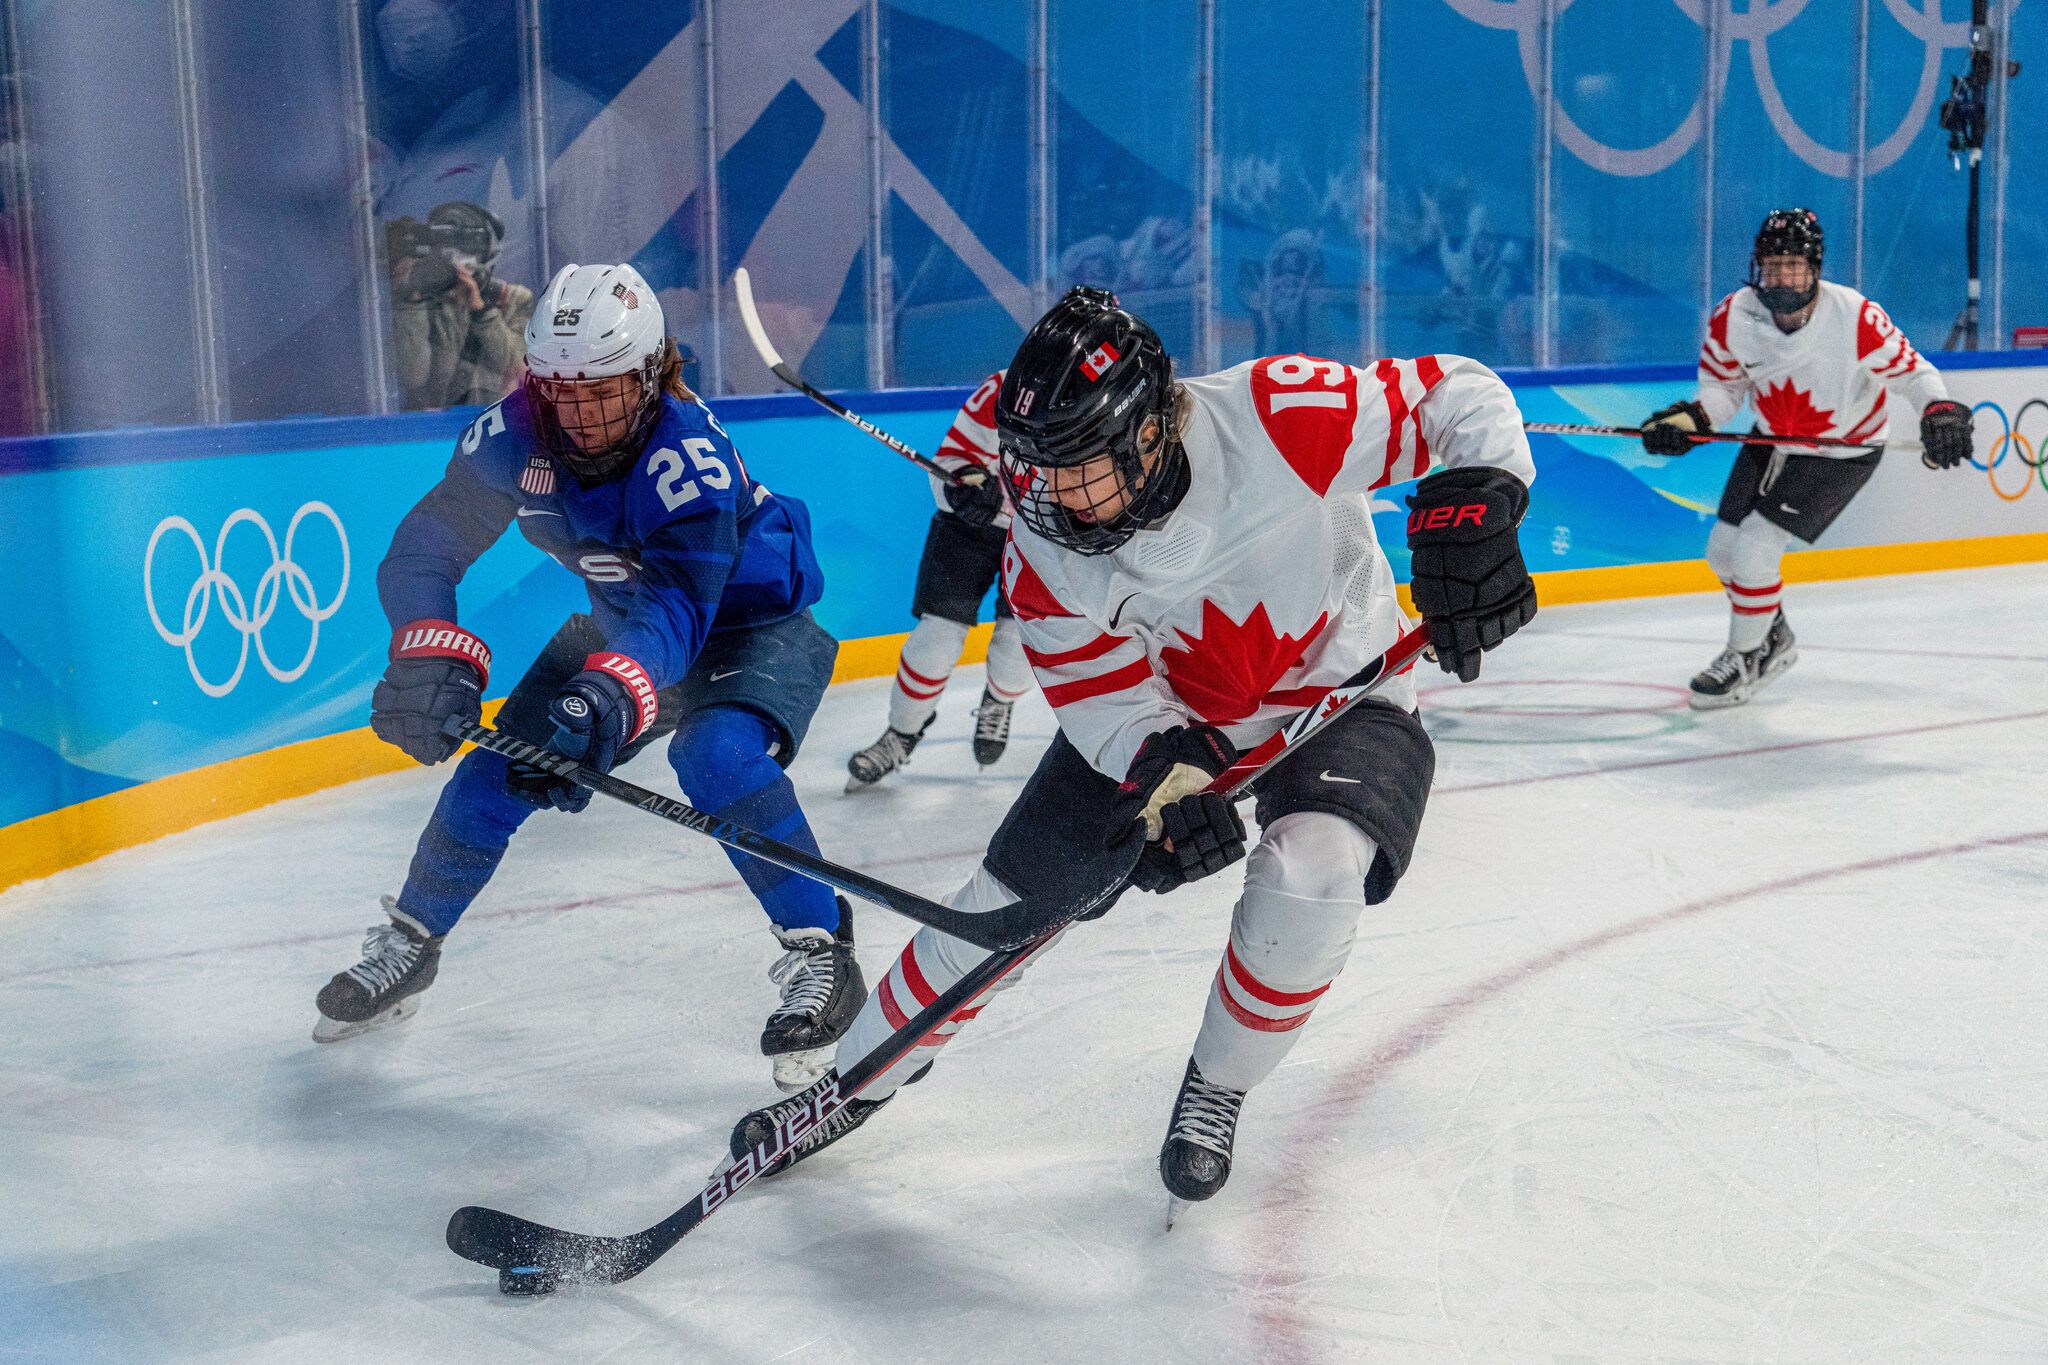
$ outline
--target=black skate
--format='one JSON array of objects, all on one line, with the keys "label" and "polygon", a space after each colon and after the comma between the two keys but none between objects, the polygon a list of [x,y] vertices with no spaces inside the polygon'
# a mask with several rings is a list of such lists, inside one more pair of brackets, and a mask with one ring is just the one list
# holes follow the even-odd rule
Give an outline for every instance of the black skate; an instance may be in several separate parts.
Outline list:
[{"label": "black skate", "polygon": [[770,970],[770,977],[781,989],[781,1002],[768,1019],[761,1040],[762,1052],[772,1060],[775,1085],[786,1093],[799,1092],[819,1079],[830,1066],[832,1050],[865,1003],[867,991],[855,956],[851,910],[844,897],[839,898],[840,922],[836,935],[817,928],[773,931],[787,952]]},{"label": "black skate", "polygon": [[910,756],[934,719],[928,718],[915,734],[888,728],[880,739],[851,756],[848,761],[849,778],[843,791],[851,793],[873,785],[898,768],[907,766]]},{"label": "black skate", "polygon": [[1169,1229],[1190,1203],[1207,1200],[1221,1190],[1229,1177],[1235,1129],[1246,1093],[1217,1086],[1204,1079],[1191,1058],[1175,1103],[1159,1162],[1162,1179],[1170,1195],[1167,1223]]},{"label": "black skate", "polygon": [[[734,1127],[730,1141],[730,1153],[718,1170],[722,1173],[750,1155],[763,1153],[772,1143],[775,1127],[786,1119],[803,1114],[814,1102],[827,1079],[837,1079],[836,1067],[830,1069],[800,1095],[748,1113]],[[798,1140],[792,1149],[761,1170],[762,1178],[780,1174],[858,1128],[891,1097],[876,1101],[852,1098],[823,1124],[813,1128]]]},{"label": "black skate", "polygon": [[985,688],[980,704],[974,712],[975,724],[972,748],[976,763],[982,767],[991,766],[1001,758],[1007,746],[1014,703],[1000,699],[991,689]]},{"label": "black skate", "polygon": [[1704,669],[1692,678],[1690,685],[1690,706],[1698,710],[1726,708],[1746,703],[1764,677],[1762,667],[1767,646],[1760,646],[1754,650],[1742,651],[1727,647]]},{"label": "black skate", "polygon": [[1775,616],[1763,646],[1764,654],[1759,681],[1759,685],[1792,665],[1798,658],[1796,639],[1781,609]]},{"label": "black skate", "polygon": [[[408,1018],[418,1009],[419,995],[435,981],[444,936],[428,936],[394,916],[388,923],[373,927],[365,937],[363,961],[332,978],[320,991],[315,1002],[321,1016],[313,1033],[314,1041],[322,1043],[345,1040],[372,1029]],[[396,909],[394,898],[385,897],[383,903],[388,913]]]}]

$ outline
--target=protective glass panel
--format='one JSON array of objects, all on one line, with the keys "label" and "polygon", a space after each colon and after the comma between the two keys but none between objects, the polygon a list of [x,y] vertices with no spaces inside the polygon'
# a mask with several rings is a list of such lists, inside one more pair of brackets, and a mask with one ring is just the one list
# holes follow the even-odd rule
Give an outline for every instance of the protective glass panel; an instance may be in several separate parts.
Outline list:
[{"label": "protective glass panel", "polygon": [[[2048,327],[2048,272],[2040,264],[2048,259],[2048,215],[2038,190],[2041,168],[2048,165],[2048,66],[2034,63],[2005,87],[2009,104],[2006,117],[2010,147],[2008,155],[2007,218],[2004,226],[2003,335],[1984,340],[1986,346],[2009,346],[2014,327]],[[2013,12],[2008,51],[2015,54],[2048,54],[2048,6],[2021,3]],[[1985,197],[1987,214],[1992,194],[1987,167]]]},{"label": "protective glass panel", "polygon": [[886,176],[890,279],[893,285],[891,344],[894,383],[910,386],[976,382],[1007,362],[1034,316],[1031,300],[1028,4],[1023,0],[985,0],[970,6],[923,1],[885,7],[887,74]]},{"label": "protective glass panel", "polygon": [[1551,357],[1559,364],[1667,360],[1687,357],[1697,344],[1701,315],[1703,150],[1706,38],[1702,28],[1675,5],[1644,5],[1638,0],[1581,0],[1558,17],[1555,46],[1556,146],[1553,159],[1553,205],[1557,282],[1556,328]]},{"label": "protective glass panel", "polygon": [[1221,363],[1296,351],[1355,362],[1363,359],[1360,300],[1363,252],[1359,227],[1366,115],[1366,7],[1352,0],[1316,0],[1288,6],[1224,6],[1218,20],[1218,104],[1219,198],[1213,213]]},{"label": "protective glass panel", "polygon": [[1055,294],[1076,283],[1109,288],[1157,330],[1169,354],[1184,366],[1193,362],[1199,262],[1193,232],[1197,169],[1197,7],[1186,0],[1137,0],[1114,6],[1057,4],[1052,13],[1055,148]]},{"label": "protective glass panel", "polygon": [[1382,6],[1381,162],[1384,187],[1379,269],[1385,350],[1398,356],[1447,351],[1482,358],[1492,365],[1527,365],[1535,358],[1533,110],[1534,48],[1522,32],[1538,17],[1536,5],[1477,5],[1461,0],[1456,6],[1395,3]]}]

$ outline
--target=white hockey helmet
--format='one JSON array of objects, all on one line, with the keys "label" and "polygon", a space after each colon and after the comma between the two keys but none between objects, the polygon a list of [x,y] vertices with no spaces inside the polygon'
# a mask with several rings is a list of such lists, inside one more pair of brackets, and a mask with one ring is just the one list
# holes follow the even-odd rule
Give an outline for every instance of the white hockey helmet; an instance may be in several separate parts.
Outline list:
[{"label": "white hockey helmet", "polygon": [[631,265],[568,265],[562,267],[538,301],[526,331],[526,389],[536,434],[545,448],[587,484],[617,477],[631,463],[659,409],[661,375],[670,350],[662,308],[653,290]]}]

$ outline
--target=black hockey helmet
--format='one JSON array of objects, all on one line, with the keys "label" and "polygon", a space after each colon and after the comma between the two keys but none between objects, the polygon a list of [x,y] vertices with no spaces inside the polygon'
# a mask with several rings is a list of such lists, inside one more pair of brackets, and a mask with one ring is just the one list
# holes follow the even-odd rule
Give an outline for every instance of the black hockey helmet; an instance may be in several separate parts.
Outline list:
[{"label": "black hockey helmet", "polygon": [[[1124,309],[1109,290],[1076,285],[1027,333],[1009,366],[997,400],[996,417],[1003,467],[1020,518],[1034,533],[1082,554],[1112,553],[1145,525],[1171,510],[1186,487],[1185,457],[1171,431],[1171,363],[1151,326]],[[1140,445],[1147,417],[1158,419],[1151,445]],[[1105,459],[1107,463],[1080,482],[1072,472]]]},{"label": "black hockey helmet", "polygon": [[[1781,315],[1797,313],[1815,298],[1824,256],[1824,236],[1817,214],[1806,208],[1775,209],[1766,216],[1756,235],[1752,253],[1748,283],[1771,313]],[[1763,282],[1762,260],[1776,256],[1796,256],[1806,258],[1813,266],[1814,280],[1804,291],[1782,286],[1766,286]]]}]

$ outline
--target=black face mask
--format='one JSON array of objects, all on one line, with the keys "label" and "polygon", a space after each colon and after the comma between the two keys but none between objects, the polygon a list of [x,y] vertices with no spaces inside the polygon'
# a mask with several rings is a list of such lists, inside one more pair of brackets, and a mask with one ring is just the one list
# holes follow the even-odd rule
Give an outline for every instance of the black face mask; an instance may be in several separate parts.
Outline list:
[{"label": "black face mask", "polygon": [[1775,315],[1782,316],[1795,314],[1812,302],[1817,295],[1818,280],[1802,291],[1788,286],[1765,286],[1757,283],[1752,286],[1765,307]]}]

